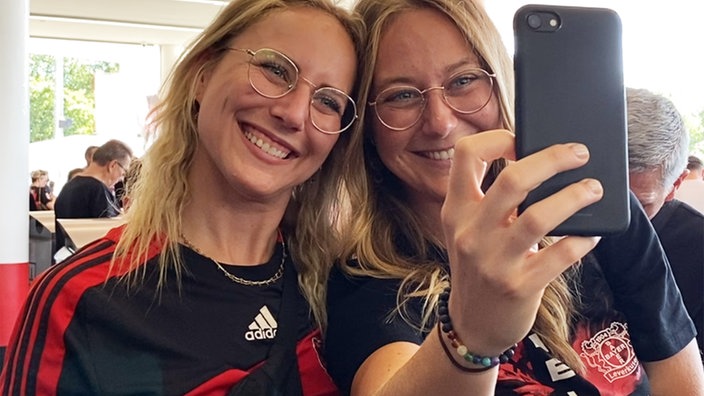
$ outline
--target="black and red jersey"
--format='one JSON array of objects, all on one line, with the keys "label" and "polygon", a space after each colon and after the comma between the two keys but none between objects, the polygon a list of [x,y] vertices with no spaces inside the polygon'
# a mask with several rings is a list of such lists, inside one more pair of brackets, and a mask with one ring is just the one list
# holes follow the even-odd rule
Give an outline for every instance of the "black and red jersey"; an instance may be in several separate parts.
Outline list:
[{"label": "black and red jersey", "polygon": [[[228,279],[212,260],[182,246],[185,267],[179,283],[173,271],[166,273],[165,286],[158,290],[159,272],[156,264],[161,247],[156,241],[150,248],[148,261],[144,265],[144,281],[135,286],[126,282],[120,271],[110,270],[110,261],[122,228],[115,228],[104,237],[86,246],[69,259],[49,269],[35,281],[9,343],[0,380],[0,395],[61,394],[224,395],[242,378],[262,364],[276,336],[283,284],[282,279],[267,287],[240,285]],[[301,389],[291,390],[290,394],[319,395],[338,394],[318,356],[319,332],[312,322],[309,307],[303,303],[296,316],[298,325],[297,360]],[[283,253],[280,247],[268,263],[252,267],[227,266],[234,275],[250,279],[267,279],[278,270]],[[294,265],[287,258],[286,265]]]}]

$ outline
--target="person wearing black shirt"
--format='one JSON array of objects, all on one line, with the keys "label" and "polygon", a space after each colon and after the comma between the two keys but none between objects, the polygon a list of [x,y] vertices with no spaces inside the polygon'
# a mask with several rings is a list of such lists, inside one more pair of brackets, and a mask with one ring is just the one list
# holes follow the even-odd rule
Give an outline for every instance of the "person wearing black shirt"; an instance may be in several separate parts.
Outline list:
[{"label": "person wearing black shirt", "polygon": [[[530,190],[555,174],[601,159],[590,156],[589,148],[577,143],[557,144],[516,161],[513,128],[513,80],[511,61],[497,30],[479,1],[429,0],[359,0],[356,5],[370,31],[361,85],[366,88],[364,134],[350,163],[364,162],[365,172],[349,173],[345,185],[349,187],[353,215],[345,228],[347,239],[330,281],[325,357],[331,374],[345,392],[354,395],[464,394],[597,395],[700,394],[704,388],[704,370],[699,361],[695,333],[655,232],[635,198],[631,197],[631,222],[627,232],[602,237],[592,254],[602,267],[589,272],[577,262],[597,243],[593,238],[570,236],[549,241],[542,238],[570,215],[601,198],[602,191],[599,181],[587,179],[573,184],[518,213],[516,209]],[[590,303],[581,290],[593,290],[598,284],[609,288],[612,302],[601,293]],[[565,100],[569,100],[569,87],[565,87]],[[596,283],[585,283],[594,274]]]},{"label": "person wearing black shirt", "polygon": [[700,353],[704,345],[704,214],[685,203],[675,199],[677,189],[689,174],[687,170],[689,138],[683,119],[673,103],[669,99],[644,89],[627,88],[629,177],[631,188],[649,216],[664,249],[687,310],[695,325]]},{"label": "person wearing black shirt", "polygon": [[92,161],[83,172],[67,182],[63,187],[56,200],[54,208],[56,221],[56,251],[67,245],[65,233],[58,220],[62,219],[83,218],[108,218],[118,216],[121,212],[113,191],[115,184],[124,178],[126,171],[129,167],[132,156],[132,151],[126,144],[118,140],[110,140],[94,151]]}]

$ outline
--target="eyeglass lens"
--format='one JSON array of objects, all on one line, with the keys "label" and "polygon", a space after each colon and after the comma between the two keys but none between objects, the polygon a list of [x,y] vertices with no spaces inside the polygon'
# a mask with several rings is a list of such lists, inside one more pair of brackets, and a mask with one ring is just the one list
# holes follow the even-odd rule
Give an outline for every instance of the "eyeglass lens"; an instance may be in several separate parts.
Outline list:
[{"label": "eyeglass lens", "polygon": [[464,114],[469,114],[477,112],[484,108],[491,98],[493,90],[493,82],[492,75],[481,69],[471,69],[456,74],[451,77],[440,87],[431,87],[422,91],[415,87],[409,86],[398,86],[387,88],[379,94],[374,102],[369,104],[375,107],[376,113],[381,122],[391,129],[400,130],[411,128],[420,118],[427,102],[426,96],[431,90],[440,89],[447,105],[457,112]]},{"label": "eyeglass lens", "polygon": [[[295,64],[286,56],[276,51],[269,49],[261,49],[249,54],[252,56],[248,73],[250,83],[255,90],[263,96],[270,98],[279,98],[291,92],[295,87],[299,79],[299,71]],[[341,90],[331,87],[316,87],[311,100],[311,120],[316,128],[325,133],[339,133],[350,127],[356,117],[356,107],[354,101]]]}]

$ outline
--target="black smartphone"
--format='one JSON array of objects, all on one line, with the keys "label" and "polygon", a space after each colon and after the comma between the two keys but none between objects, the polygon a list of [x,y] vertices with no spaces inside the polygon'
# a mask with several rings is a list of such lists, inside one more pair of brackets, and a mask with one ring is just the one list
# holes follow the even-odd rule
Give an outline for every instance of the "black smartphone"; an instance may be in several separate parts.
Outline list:
[{"label": "black smartphone", "polygon": [[602,8],[543,5],[526,5],[517,10],[514,17],[515,54],[514,59],[516,97],[515,104],[517,157],[521,158],[552,145],[560,143],[577,142],[585,144],[590,149],[590,160],[585,166],[558,174],[530,192],[526,200],[519,207],[519,213],[532,204],[551,195],[572,183],[588,177],[598,179],[604,188],[603,198],[598,202],[584,208],[554,229],[549,235],[605,235],[625,230],[630,222],[628,195],[627,119],[621,43],[621,23],[618,14],[611,10]]}]

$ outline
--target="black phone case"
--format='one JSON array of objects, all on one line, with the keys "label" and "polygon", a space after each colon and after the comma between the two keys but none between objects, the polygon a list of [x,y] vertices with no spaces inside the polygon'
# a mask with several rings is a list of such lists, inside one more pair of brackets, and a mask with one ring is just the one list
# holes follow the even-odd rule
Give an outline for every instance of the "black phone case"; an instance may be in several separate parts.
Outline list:
[{"label": "black phone case", "polygon": [[[519,9],[514,16],[516,99],[515,104],[517,157],[521,158],[557,143],[579,142],[588,146],[591,155],[588,163],[580,168],[561,173],[543,183],[530,193],[519,209],[519,214],[532,204],[545,198],[572,183],[588,177],[598,179],[604,187],[604,195],[601,201],[584,208],[557,227],[548,235],[605,235],[625,230],[630,220],[628,200],[627,139],[627,125],[621,42],[621,24],[618,15],[609,9],[542,5],[528,5]],[[532,14],[540,16],[544,22],[539,28],[528,25]],[[557,23],[552,25],[548,22],[552,19]]]}]

